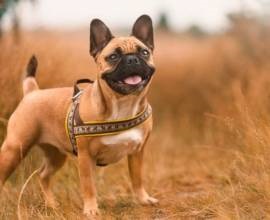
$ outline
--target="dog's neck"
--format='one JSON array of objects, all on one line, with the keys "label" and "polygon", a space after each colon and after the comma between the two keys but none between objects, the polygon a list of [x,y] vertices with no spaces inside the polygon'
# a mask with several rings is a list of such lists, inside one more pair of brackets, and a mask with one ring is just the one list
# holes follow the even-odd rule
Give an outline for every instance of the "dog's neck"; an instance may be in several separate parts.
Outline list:
[{"label": "dog's neck", "polygon": [[[104,92],[100,83],[97,79],[93,84],[85,89],[84,94],[82,98],[80,112],[82,113],[82,117],[85,115],[90,115],[95,117],[95,120],[114,120],[126,118],[135,116],[135,115],[144,110],[147,105],[147,100],[145,94],[133,95],[117,96],[117,94]],[[95,112],[95,115],[92,115],[91,112]]]}]

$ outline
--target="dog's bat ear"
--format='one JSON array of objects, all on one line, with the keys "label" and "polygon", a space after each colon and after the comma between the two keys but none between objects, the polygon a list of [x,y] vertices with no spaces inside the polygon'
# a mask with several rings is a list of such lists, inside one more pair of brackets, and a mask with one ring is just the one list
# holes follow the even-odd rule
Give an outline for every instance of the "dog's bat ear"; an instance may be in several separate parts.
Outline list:
[{"label": "dog's bat ear", "polygon": [[90,27],[90,53],[94,58],[97,54],[97,53],[101,51],[109,42],[113,37],[110,30],[109,29],[101,20],[97,19],[93,19],[91,22]]},{"label": "dog's bat ear", "polygon": [[154,49],[154,38],[152,21],[149,15],[141,15],[136,21],[133,26],[132,33],[132,35],[139,39],[141,41],[152,50]]}]

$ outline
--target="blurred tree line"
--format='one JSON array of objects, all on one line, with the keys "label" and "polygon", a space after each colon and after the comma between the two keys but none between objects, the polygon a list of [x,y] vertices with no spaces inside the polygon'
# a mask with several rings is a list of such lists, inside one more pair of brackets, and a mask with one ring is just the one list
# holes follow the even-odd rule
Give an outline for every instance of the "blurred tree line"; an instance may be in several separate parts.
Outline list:
[{"label": "blurred tree line", "polygon": [[[26,0],[0,0],[0,39],[3,35],[3,22],[4,16],[8,14],[8,12],[11,16],[12,29],[14,36],[15,40],[19,40],[20,34],[20,20],[19,15],[16,9],[19,2],[26,1]],[[29,1],[33,4],[38,0],[28,0]]]},{"label": "blurred tree line", "polygon": [[[251,33],[249,32],[255,32],[260,35],[264,35],[268,35],[270,30],[270,0],[254,0],[260,8],[260,11],[256,11],[250,7],[248,0],[239,0],[241,6],[239,11],[233,13],[229,13],[227,16],[230,25],[229,26],[225,33],[233,33],[244,38],[249,38]],[[186,29],[181,31],[182,34],[186,34],[192,37],[198,38],[207,36],[210,34],[197,24],[192,24]],[[157,26],[157,30],[164,32],[173,32],[170,25],[169,16],[167,12],[161,12],[158,19]],[[242,39],[244,43],[248,39]]]},{"label": "blurred tree line", "polygon": [[[171,25],[170,27],[169,17],[167,13],[165,12],[161,12],[158,19],[157,25],[157,29],[162,32],[168,32],[168,33],[172,32]],[[189,35],[191,35],[190,36],[198,38],[206,36],[207,34],[201,27],[195,24],[191,24],[185,31],[182,32]]]},{"label": "blurred tree line", "polygon": [[266,58],[270,58],[270,19],[269,21],[270,15],[270,0],[258,0],[257,2],[261,7],[262,11],[261,13],[257,13],[250,9],[246,3],[246,1],[242,1],[242,10],[236,13],[232,13],[228,14],[228,18],[230,23],[230,27],[227,32],[229,34],[234,37],[238,44],[241,48],[243,54],[248,55],[258,67],[264,63]]}]

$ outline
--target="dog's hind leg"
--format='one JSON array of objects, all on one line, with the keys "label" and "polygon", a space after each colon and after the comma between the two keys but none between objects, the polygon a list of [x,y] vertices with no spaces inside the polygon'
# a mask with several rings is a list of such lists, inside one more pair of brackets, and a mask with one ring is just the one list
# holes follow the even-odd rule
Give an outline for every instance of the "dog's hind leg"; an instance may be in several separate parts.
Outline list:
[{"label": "dog's hind leg", "polygon": [[55,209],[58,205],[55,200],[54,196],[51,190],[50,185],[51,179],[54,174],[64,165],[66,159],[66,155],[62,153],[55,147],[47,144],[45,144],[41,145],[41,147],[44,152],[45,156],[40,172],[40,182],[42,190],[44,194],[44,197],[46,205]]},{"label": "dog's hind leg", "polygon": [[15,169],[23,158],[24,158],[28,151],[31,147],[31,145],[18,141],[18,139],[14,138],[7,137],[2,146],[0,150],[0,192],[2,187],[7,179]]}]

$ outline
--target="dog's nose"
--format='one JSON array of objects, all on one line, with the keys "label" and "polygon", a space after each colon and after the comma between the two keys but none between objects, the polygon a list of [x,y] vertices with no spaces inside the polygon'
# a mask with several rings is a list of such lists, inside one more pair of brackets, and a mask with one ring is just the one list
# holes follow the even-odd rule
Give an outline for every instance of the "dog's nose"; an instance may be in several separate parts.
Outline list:
[{"label": "dog's nose", "polygon": [[135,55],[127,55],[126,58],[126,63],[129,65],[136,65],[140,64],[139,58]]}]

